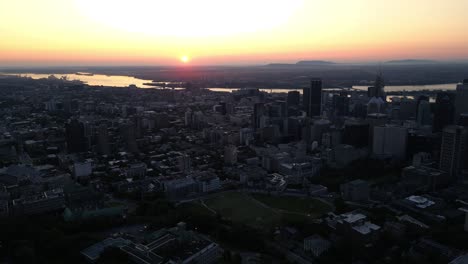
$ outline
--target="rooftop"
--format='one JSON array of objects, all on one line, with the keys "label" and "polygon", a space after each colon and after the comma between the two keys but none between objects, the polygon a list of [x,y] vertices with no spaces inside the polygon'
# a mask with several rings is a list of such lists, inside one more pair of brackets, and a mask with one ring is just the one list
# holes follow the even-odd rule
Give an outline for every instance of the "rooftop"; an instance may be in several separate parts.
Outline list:
[{"label": "rooftop", "polygon": [[411,203],[417,207],[422,208],[424,208],[423,209],[431,206],[435,204],[436,203],[430,200],[425,197],[421,196],[417,196],[413,195],[413,196],[408,197],[405,199],[411,202]]},{"label": "rooftop", "polygon": [[365,220],[367,217],[364,215],[363,214],[350,212],[351,213],[347,213],[340,215],[342,221],[349,223],[355,223],[361,220]]}]

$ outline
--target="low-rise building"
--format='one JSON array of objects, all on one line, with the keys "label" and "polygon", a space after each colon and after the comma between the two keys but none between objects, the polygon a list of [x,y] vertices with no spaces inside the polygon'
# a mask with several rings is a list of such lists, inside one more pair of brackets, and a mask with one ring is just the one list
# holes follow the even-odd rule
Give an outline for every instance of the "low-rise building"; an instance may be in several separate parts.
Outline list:
[{"label": "low-rise building", "polygon": [[379,237],[380,233],[381,227],[367,220],[367,216],[357,211],[346,213],[340,215],[336,215],[330,212],[328,219],[327,217],[327,222],[330,227],[340,233],[350,238],[355,242],[363,244],[370,243],[374,241]]},{"label": "low-rise building", "polygon": [[198,184],[198,191],[203,193],[215,191],[220,189],[221,187],[220,180],[218,176],[213,173],[207,172],[203,172],[205,173],[201,173],[195,177],[195,180]]},{"label": "low-rise building", "polygon": [[84,161],[82,162],[75,162],[73,165],[73,176],[77,179],[91,176],[92,172],[92,165],[91,161]]},{"label": "low-rise building", "polygon": [[37,195],[33,195],[15,199],[12,202],[13,211],[15,215],[32,215],[61,210],[65,208],[65,198],[64,193],[62,189],[52,189],[54,190],[47,191]]},{"label": "low-rise building", "polygon": [[318,235],[314,235],[303,239],[305,240],[304,241],[304,251],[309,252],[315,257],[319,257],[328,250],[330,249],[331,245],[330,241],[327,240]]},{"label": "low-rise building", "polygon": [[192,231],[186,230],[185,223],[179,223],[176,227],[168,229],[161,229],[148,236],[147,240],[149,242],[143,244],[121,238],[109,238],[103,241],[85,249],[81,252],[89,262],[96,262],[104,250],[109,247],[114,247],[119,249],[126,254],[133,263],[140,264],[152,264],[175,263],[185,264],[194,263],[202,263],[206,264],[217,263],[222,254],[222,250],[218,245],[207,238],[199,234]]},{"label": "low-rise building", "polygon": [[167,181],[163,182],[164,190],[168,198],[173,199],[177,199],[184,198],[192,194],[197,192],[198,186],[197,182],[192,178],[190,177],[183,177],[185,178],[181,178]]},{"label": "low-rise building", "polygon": [[142,162],[138,163],[130,164],[126,170],[126,177],[129,178],[143,178],[146,176],[147,168],[146,164]]},{"label": "low-rise building", "polygon": [[369,183],[366,181],[358,179],[341,185],[340,188],[342,197],[344,200],[355,201],[353,202],[365,201],[369,200],[369,194],[370,190]]}]

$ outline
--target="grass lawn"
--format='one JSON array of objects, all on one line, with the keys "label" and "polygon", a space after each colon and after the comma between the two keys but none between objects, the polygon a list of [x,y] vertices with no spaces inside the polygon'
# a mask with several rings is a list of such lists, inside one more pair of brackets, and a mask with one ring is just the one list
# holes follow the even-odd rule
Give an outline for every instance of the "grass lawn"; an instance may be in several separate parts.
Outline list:
[{"label": "grass lawn", "polygon": [[252,194],[252,197],[261,202],[271,207],[294,213],[309,215],[315,217],[320,216],[332,210],[332,208],[327,204],[317,199],[311,198],[294,197],[282,196],[271,196],[264,194]]},{"label": "grass lawn", "polygon": [[224,217],[234,222],[243,223],[251,226],[265,228],[270,228],[280,223],[281,219],[281,214],[263,206],[258,203],[246,194],[237,192],[231,192],[227,193],[222,193],[214,197],[208,199],[204,201],[207,206],[216,211]]},{"label": "grass lawn", "polygon": [[182,204],[176,207],[179,208],[177,209],[183,210],[186,212],[195,214],[204,215],[211,215],[209,216],[215,215],[214,213],[201,204],[197,202],[189,202],[187,203]]}]

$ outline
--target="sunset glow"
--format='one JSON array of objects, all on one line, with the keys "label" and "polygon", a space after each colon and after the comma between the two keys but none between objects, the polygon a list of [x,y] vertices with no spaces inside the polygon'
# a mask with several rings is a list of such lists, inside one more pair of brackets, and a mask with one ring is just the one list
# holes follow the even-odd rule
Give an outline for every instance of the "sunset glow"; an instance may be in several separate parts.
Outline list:
[{"label": "sunset glow", "polygon": [[[416,0],[412,1],[360,0],[345,1],[341,0],[174,0],[169,1],[155,0],[28,0],[0,1],[0,58],[0,65],[61,65],[65,64],[82,65],[171,65],[190,61],[190,57],[196,56],[196,65],[227,64],[259,64],[275,62],[293,62],[298,60],[311,59],[342,61],[378,61],[390,59],[419,58],[447,60],[468,58],[468,25],[465,14],[468,9],[468,0],[432,1]],[[180,51],[188,51],[190,55],[186,60],[180,55]]]},{"label": "sunset glow", "polygon": [[190,62],[189,61],[189,57],[184,55],[185,56],[183,56],[180,58],[181,62],[186,63]]}]

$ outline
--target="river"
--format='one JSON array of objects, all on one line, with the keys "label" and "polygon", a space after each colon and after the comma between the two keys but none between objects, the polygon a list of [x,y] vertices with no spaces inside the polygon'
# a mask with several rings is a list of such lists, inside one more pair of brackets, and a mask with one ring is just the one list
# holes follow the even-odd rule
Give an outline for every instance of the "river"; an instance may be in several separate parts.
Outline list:
[{"label": "river", "polygon": [[[106,75],[86,73],[62,74],[47,74],[25,73],[23,74],[6,74],[9,75],[19,75],[35,79],[46,78],[52,75],[58,77],[66,76],[68,80],[79,80],[89,85],[120,87],[127,87],[133,84],[140,88],[162,88],[154,85],[147,85],[154,81],[141,79],[130,76]],[[449,84],[421,85],[416,85],[386,86],[385,90],[389,92],[406,91],[435,90],[455,90],[457,83],[451,83]],[[286,93],[292,90],[296,90],[302,93],[302,89],[260,89],[263,91],[277,93]],[[231,92],[239,89],[235,88],[208,88],[209,90],[214,91]],[[367,86],[353,86],[352,89],[367,90]]]}]

